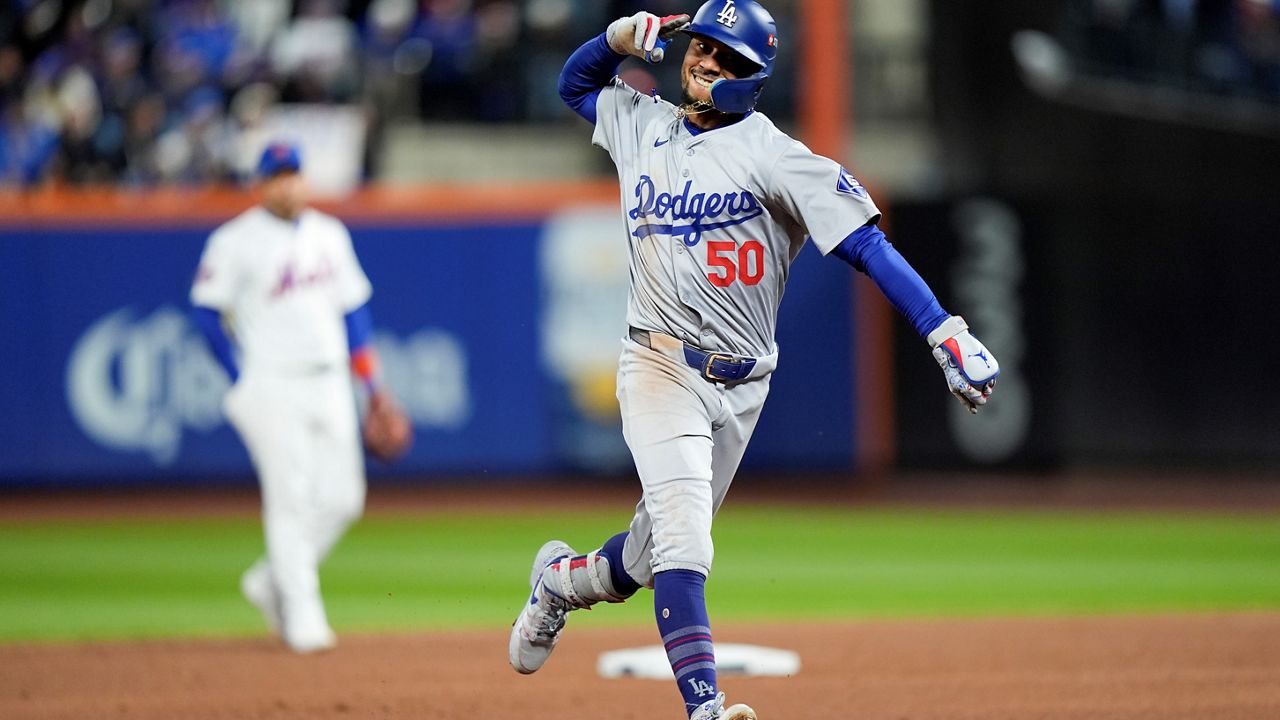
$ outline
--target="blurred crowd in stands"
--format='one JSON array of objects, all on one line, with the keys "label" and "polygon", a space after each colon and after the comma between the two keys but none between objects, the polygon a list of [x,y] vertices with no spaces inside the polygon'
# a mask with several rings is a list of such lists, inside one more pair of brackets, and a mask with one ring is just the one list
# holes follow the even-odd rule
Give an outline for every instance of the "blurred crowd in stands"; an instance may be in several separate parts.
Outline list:
[{"label": "blurred crowd in stands", "polygon": [[1270,102],[1280,101],[1280,0],[1070,0],[1065,6],[1070,46],[1093,73],[1116,75],[1143,82],[1154,82],[1193,91],[1245,97]]},{"label": "blurred crowd in stands", "polygon": [[[316,103],[357,108],[367,125],[365,173],[373,172],[383,127],[397,120],[476,122],[557,122],[569,116],[556,94],[556,78],[569,52],[613,19],[642,9],[661,14],[694,11],[700,0],[0,0],[0,186],[30,186],[48,182],[125,184],[235,182],[248,176],[261,143],[264,118],[281,104]],[[1058,0],[1066,14],[1071,48],[1095,71],[1200,90],[1280,101],[1280,0]],[[761,104],[766,113],[785,117],[794,99],[791,67],[784,56]],[[651,68],[628,66],[623,78],[636,85],[674,83],[674,62]],[[798,0],[774,0],[768,4],[785,28],[790,26]],[[779,52],[788,56],[795,46],[784,41]]]},{"label": "blurred crowd in stands", "polygon": [[237,181],[249,172],[261,141],[251,131],[271,108],[282,103],[344,104],[362,109],[376,145],[377,128],[394,118],[478,122],[547,122],[567,117],[554,85],[567,54],[612,19],[644,8],[659,13],[689,9],[690,2],[615,0],[0,0],[0,185],[34,185],[50,181],[136,185]]}]

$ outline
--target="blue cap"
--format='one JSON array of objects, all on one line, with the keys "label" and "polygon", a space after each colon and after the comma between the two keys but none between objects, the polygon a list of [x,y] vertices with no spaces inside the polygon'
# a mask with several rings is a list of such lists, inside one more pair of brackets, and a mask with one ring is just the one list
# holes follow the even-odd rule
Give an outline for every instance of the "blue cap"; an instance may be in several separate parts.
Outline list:
[{"label": "blue cap", "polygon": [[270,177],[286,171],[293,172],[299,172],[301,168],[300,151],[296,144],[285,142],[273,142],[264,149],[258,167],[258,174],[263,177]]}]

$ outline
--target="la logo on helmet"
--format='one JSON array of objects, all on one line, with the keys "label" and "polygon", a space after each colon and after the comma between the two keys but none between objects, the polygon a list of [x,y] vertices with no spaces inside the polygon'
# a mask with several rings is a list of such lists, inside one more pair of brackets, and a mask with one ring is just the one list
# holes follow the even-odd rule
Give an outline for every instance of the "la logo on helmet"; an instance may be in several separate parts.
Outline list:
[{"label": "la logo on helmet", "polygon": [[727,27],[732,28],[737,20],[736,6],[734,4],[734,0],[726,0],[725,5],[717,16],[717,22]]}]

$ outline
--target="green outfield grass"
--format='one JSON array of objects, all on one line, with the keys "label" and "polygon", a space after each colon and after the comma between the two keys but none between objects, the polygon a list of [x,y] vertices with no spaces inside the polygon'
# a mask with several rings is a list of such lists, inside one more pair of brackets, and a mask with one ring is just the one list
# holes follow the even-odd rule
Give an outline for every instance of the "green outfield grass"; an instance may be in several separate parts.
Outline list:
[{"label": "green outfield grass", "polygon": [[[1280,524],[1275,517],[1160,513],[767,508],[727,507],[716,524],[717,558],[708,595],[716,621],[888,617],[1280,609]],[[257,518],[217,519],[0,523],[0,641],[244,635],[263,632],[259,617],[238,595],[238,575],[262,549]],[[339,631],[410,630],[508,626],[521,603],[532,554],[543,540],[555,535],[586,551],[626,523],[630,515],[623,507],[616,512],[588,511],[531,517],[511,512],[365,518],[348,536],[323,570],[323,582],[333,624]],[[650,622],[652,604],[642,595],[637,601],[575,616],[578,625]]]}]

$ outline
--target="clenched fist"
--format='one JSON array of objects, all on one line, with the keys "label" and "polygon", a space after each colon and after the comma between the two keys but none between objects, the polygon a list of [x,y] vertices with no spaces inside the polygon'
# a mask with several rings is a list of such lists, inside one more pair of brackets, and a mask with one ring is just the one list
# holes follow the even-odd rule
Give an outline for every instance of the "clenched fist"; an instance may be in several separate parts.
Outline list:
[{"label": "clenched fist", "polygon": [[664,49],[676,32],[689,24],[690,18],[687,14],[673,15],[660,18],[649,12],[639,12],[632,16],[620,18],[609,25],[606,34],[606,40],[610,48],[619,54],[635,56],[652,63],[660,62],[665,54]]},{"label": "clenched fist", "polygon": [[995,387],[1000,370],[998,361],[984,345],[969,333],[967,324],[960,316],[953,316],[929,334],[928,339],[933,349],[933,356],[942,369],[950,391],[973,415],[988,401]]}]

